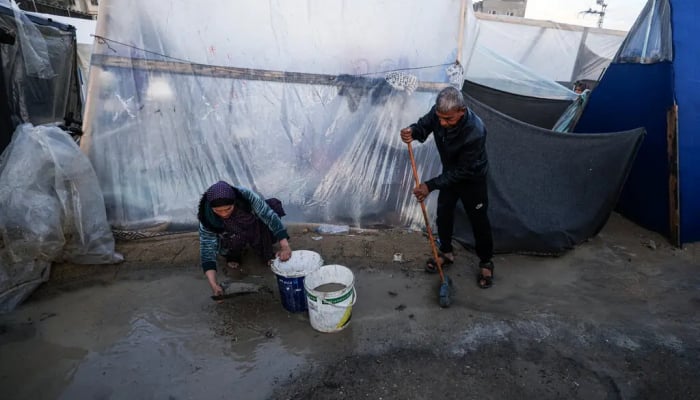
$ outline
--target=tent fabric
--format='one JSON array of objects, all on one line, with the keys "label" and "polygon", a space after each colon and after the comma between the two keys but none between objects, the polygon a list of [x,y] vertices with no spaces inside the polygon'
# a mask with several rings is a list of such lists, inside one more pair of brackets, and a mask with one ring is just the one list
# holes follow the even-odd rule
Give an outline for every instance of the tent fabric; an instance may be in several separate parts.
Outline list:
[{"label": "tent fabric", "polygon": [[[500,253],[513,252],[546,255],[558,255],[598,233],[610,216],[644,135],[644,128],[620,132],[590,135],[559,133],[526,124],[509,117],[467,96],[469,107],[482,118],[487,128],[487,151],[489,159],[489,215],[493,230],[495,251]],[[467,247],[473,247],[474,243],[470,225],[462,209],[458,207],[459,215],[455,229],[455,239]]]},{"label": "tent fabric", "polygon": [[610,58],[601,57],[593,52],[585,45],[580,48],[578,58],[574,67],[574,72],[573,76],[577,77],[576,81],[589,81],[598,82],[611,61]]},{"label": "tent fabric", "polygon": [[90,59],[92,51],[96,26],[97,21],[79,18],[75,18],[48,14],[27,12],[28,15],[36,16],[40,18],[49,19],[66,25],[70,25],[74,27],[76,32],[78,77],[81,90],[81,100],[84,104],[87,91],[87,82],[89,73]]},{"label": "tent fabric", "polygon": [[479,13],[477,16],[479,21],[478,44],[529,69],[539,75],[551,81],[561,82],[568,85],[579,80],[598,80],[607,66],[618,51],[626,35],[624,31],[587,27],[521,18],[491,15]]},{"label": "tent fabric", "polygon": [[653,0],[647,2],[628,34],[615,57],[615,63],[640,63],[645,64],[673,60],[673,34],[671,16],[671,3],[667,0]]},{"label": "tent fabric", "polygon": [[680,180],[680,199],[681,211],[680,215],[681,235],[681,241],[686,243],[700,240],[700,95],[700,81],[698,77],[698,55],[700,51],[697,40],[700,29],[696,20],[700,14],[700,5],[696,2],[673,1],[672,5],[673,15],[673,43],[675,51],[675,58],[673,64],[673,74],[675,81],[674,89],[677,103],[679,107],[678,136]]},{"label": "tent fabric", "polygon": [[[169,108],[155,108],[152,101],[144,100],[144,108],[135,102],[124,104],[107,97],[93,127],[112,127],[91,139],[90,154],[101,182],[107,209],[113,226],[125,230],[132,226],[158,225],[167,222],[171,230],[196,228],[194,207],[205,188],[220,179],[252,189],[259,193],[280,198],[285,205],[288,220],[306,222],[348,223],[359,226],[404,226],[420,220],[420,211],[412,202],[409,164],[405,145],[400,140],[398,132],[428,110],[435,97],[434,92],[416,92],[411,95],[391,89],[386,82],[357,77],[360,83],[348,81],[342,86],[298,84],[276,84],[271,82],[188,77],[178,79],[175,91],[190,93],[205,88],[211,97],[236,93],[236,98],[222,107],[213,108],[207,99],[199,104],[176,103]],[[433,171],[438,161],[433,145],[416,151],[417,160],[426,171]],[[199,117],[183,128],[177,125],[180,121],[177,109],[188,107]],[[114,82],[126,82],[131,71],[116,72]],[[168,129],[159,135],[165,125]]]},{"label": "tent fabric", "polygon": [[519,95],[502,91],[467,80],[466,79],[462,89],[471,97],[487,105],[504,114],[524,122],[546,129],[551,129],[571,104],[571,100],[550,99]]},{"label": "tent fabric", "polygon": [[[552,47],[561,51],[559,47],[546,46],[549,56],[544,64],[541,59],[532,65],[519,58],[520,52],[523,48],[532,48],[539,45],[537,37],[531,38],[524,42],[520,42],[523,33],[519,29],[525,27],[518,22],[524,20],[519,18],[513,19],[504,23],[496,22],[498,29],[494,30],[489,19],[484,14],[480,14],[478,19],[471,6],[467,6],[465,18],[465,26],[461,39],[462,43],[461,50],[462,55],[459,60],[464,69],[464,76],[467,80],[510,93],[539,98],[572,100],[576,98],[576,94],[556,81],[551,74],[547,74],[547,68],[551,63],[552,57],[560,57],[562,54],[553,55]],[[505,41],[499,36],[506,35]],[[510,34],[518,38],[508,37]],[[508,45],[499,47],[505,43]],[[514,42],[519,44],[514,46]]]},{"label": "tent fabric", "polygon": [[669,171],[676,165],[669,165],[667,134],[667,113],[676,104],[678,108],[677,139],[678,155],[678,176],[680,244],[700,240],[700,127],[700,102],[697,94],[700,90],[700,83],[697,78],[698,26],[695,20],[700,14],[700,7],[690,1],[650,0],[639,17],[614,62],[610,66],[599,85],[594,91],[577,127],[576,132],[599,132],[645,126],[648,133],[621,197],[618,207],[623,215],[645,227],[666,235],[670,233]]},{"label": "tent fabric", "polygon": [[573,132],[585,108],[591,93],[591,89],[585,89],[579,96],[579,98],[569,106],[565,112],[564,112],[551,130],[559,132]]},{"label": "tent fabric", "polygon": [[27,14],[0,3],[0,28],[16,33],[16,40],[14,44],[0,44],[0,65],[2,65],[3,93],[6,103],[1,106],[5,109],[2,113],[10,116],[9,130],[3,130],[0,137],[0,152],[9,144],[10,134],[21,123],[40,124],[62,122],[68,113],[72,113],[76,116],[80,115],[82,108],[76,74],[76,52],[75,29],[70,26]]},{"label": "tent fabric", "polygon": [[[14,126],[12,115],[9,102],[3,102],[0,105],[0,154],[5,150],[11,141],[11,132],[13,132]],[[0,93],[7,93],[7,88],[4,79],[0,79]]]},{"label": "tent fabric", "polygon": [[[448,67],[454,66],[461,50],[465,63],[479,54],[468,48],[460,49],[459,12],[462,1],[452,0],[437,3],[361,0],[349,3],[297,0],[250,5],[239,1],[217,0],[210,9],[230,11],[231,19],[212,19],[205,34],[187,22],[198,6],[188,3],[170,13],[167,21],[157,17],[163,1],[102,0],[94,52],[91,59],[90,82],[81,148],[88,154],[100,181],[110,225],[125,232],[157,227],[166,231],[189,230],[196,226],[196,204],[205,188],[221,179],[283,201],[289,222],[343,223],[361,227],[422,227],[422,210],[412,195],[412,174],[406,146],[400,139],[399,131],[426,113],[434,103],[438,89],[449,85]],[[595,230],[579,220],[572,222],[558,216],[550,220],[545,231],[565,232],[567,239],[520,241],[520,250],[557,252]],[[415,147],[419,175],[425,180],[438,174],[441,168],[433,139]],[[414,74],[418,88],[412,93],[396,89],[383,79],[388,71]],[[405,29],[406,20],[442,21],[433,30]],[[593,208],[604,215],[607,197],[593,201]],[[569,101],[576,96],[569,90],[549,81]],[[515,135],[522,126],[538,131],[536,127],[520,123],[507,126]],[[607,191],[589,191],[608,196],[614,182],[604,181]],[[430,196],[428,207],[434,216],[437,196]],[[565,180],[561,193],[569,193],[574,184]],[[510,164],[511,175],[525,168]],[[572,179],[590,171],[570,171]],[[592,223],[596,228],[602,218],[596,214]],[[534,219],[542,210],[528,209]],[[496,154],[508,154],[516,149],[510,147]]]},{"label": "tent fabric", "polygon": [[557,82],[546,77],[503,55],[492,50],[477,40],[474,46],[470,63],[466,67],[465,78],[470,81],[505,92],[531,97],[561,100],[572,100],[576,98],[576,94],[571,90]]},{"label": "tent fabric", "polygon": [[[168,223],[169,229],[188,229],[196,220],[193,207],[207,186],[221,179],[282,199],[290,221],[331,222],[350,219],[354,225],[381,224],[385,200],[391,199],[404,225],[420,219],[420,209],[402,206],[410,201],[410,189],[396,190],[397,178],[411,176],[403,158],[388,157],[376,152],[389,148],[404,151],[398,132],[428,110],[436,90],[408,94],[379,83],[387,71],[406,68],[421,81],[445,84],[447,65],[452,65],[457,54],[460,0],[432,4],[394,0],[382,3],[366,0],[345,4],[334,2],[300,0],[255,4],[217,0],[211,10],[231,10],[230,19],[212,19],[205,36],[188,18],[202,10],[194,3],[173,11],[168,20],[157,18],[163,1],[102,1],[96,34],[105,39],[97,41],[91,63],[89,92],[81,147],[88,154],[100,179],[111,225],[120,228]],[[441,20],[441,25],[429,31],[405,29],[402,20]],[[358,179],[357,186],[345,186],[341,177],[353,176],[352,171],[365,171],[372,176]],[[353,207],[346,207],[346,193],[351,194]]]},{"label": "tent fabric", "polygon": [[[156,17],[163,2],[115,1],[104,0],[98,22],[98,39],[91,62],[90,86],[81,146],[90,158],[101,181],[110,222],[116,228],[167,224],[170,229],[185,229],[196,221],[191,207],[210,183],[223,179],[284,200],[290,221],[345,222],[361,225],[415,224],[422,216],[410,197],[408,164],[397,132],[429,110],[438,87],[448,81],[447,69],[459,54],[460,0],[430,4],[395,0],[379,3],[363,0],[344,6],[335,2],[297,0],[256,5],[220,0],[211,9],[232,10],[230,20],[213,20],[204,35],[188,22],[197,7],[189,4],[171,13],[167,21]],[[410,96],[376,81],[392,70],[406,70],[428,85]],[[405,29],[402,20],[441,20],[440,26],[430,30]],[[474,40],[474,23],[465,26],[464,45]],[[549,82],[563,97],[575,96],[571,91],[554,82]],[[426,171],[435,169],[436,158],[422,164]],[[386,204],[391,204],[393,217],[386,217]],[[350,171],[365,171],[367,179]],[[433,151],[426,145],[426,158]],[[465,49],[464,59],[473,54]]]},{"label": "tent fabric", "polygon": [[666,137],[666,112],[673,105],[672,76],[672,68],[670,63],[644,64],[611,64],[600,85],[592,92],[587,106],[575,129],[576,132],[607,132],[645,127],[648,133],[642,146],[620,198],[618,209],[622,214],[648,228],[658,232],[668,232],[668,215],[669,204],[668,195],[668,169]]}]

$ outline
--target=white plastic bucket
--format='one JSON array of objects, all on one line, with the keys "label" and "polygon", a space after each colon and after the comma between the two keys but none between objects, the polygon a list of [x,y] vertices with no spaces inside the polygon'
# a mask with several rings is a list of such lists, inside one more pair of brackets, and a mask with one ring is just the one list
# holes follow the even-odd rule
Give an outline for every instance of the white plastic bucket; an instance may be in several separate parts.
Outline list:
[{"label": "white plastic bucket", "polygon": [[294,250],[289,260],[285,262],[280,261],[277,257],[273,262],[271,268],[276,275],[280,297],[283,307],[290,312],[303,312],[307,310],[307,303],[304,284],[305,276],[321,267],[323,263],[321,256],[316,252],[305,250]]},{"label": "white plastic bucket", "polygon": [[[304,286],[306,294],[310,322],[312,327],[321,332],[337,332],[348,326],[352,315],[352,308],[356,301],[357,296],[354,287],[354,276],[351,270],[341,265],[325,265],[305,276]],[[338,284],[344,287],[335,291],[325,292],[316,289],[326,284]]]}]

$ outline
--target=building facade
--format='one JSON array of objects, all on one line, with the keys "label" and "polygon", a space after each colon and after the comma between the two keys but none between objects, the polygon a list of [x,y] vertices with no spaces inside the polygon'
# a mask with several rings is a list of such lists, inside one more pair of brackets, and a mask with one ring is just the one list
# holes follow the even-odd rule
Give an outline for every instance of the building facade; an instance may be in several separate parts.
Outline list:
[{"label": "building facade", "polygon": [[97,18],[99,4],[98,0],[26,0],[17,2],[20,8],[25,11],[56,15],[76,18],[93,19]]},{"label": "building facade", "polygon": [[494,15],[504,15],[509,16],[524,17],[527,3],[527,0],[484,0],[474,3],[474,11]]},{"label": "building facade", "polygon": [[71,0],[73,3],[73,7],[77,10],[84,13],[94,16],[96,18],[98,11],[98,0]]}]

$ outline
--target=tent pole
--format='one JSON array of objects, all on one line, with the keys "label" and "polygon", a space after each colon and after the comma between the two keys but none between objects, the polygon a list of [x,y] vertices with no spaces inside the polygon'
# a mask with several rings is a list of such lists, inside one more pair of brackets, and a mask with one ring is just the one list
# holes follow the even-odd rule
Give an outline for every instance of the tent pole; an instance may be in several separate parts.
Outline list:
[{"label": "tent pole", "polygon": [[[150,73],[164,73],[195,76],[262,81],[306,84],[336,86],[356,85],[363,88],[366,83],[362,80],[346,83],[338,80],[336,75],[293,72],[231,67],[190,63],[175,61],[166,61],[146,59],[133,59],[128,57],[116,56],[94,53],[91,57],[91,64],[90,81],[92,82],[93,76],[92,71],[94,67],[102,70],[117,69],[133,71],[138,70],[148,71]],[[419,81],[416,91],[427,92],[437,92],[449,84],[441,82]],[[90,82],[87,103],[91,105],[90,96],[94,89]],[[88,106],[84,119],[89,122],[91,115],[91,110]]]},{"label": "tent pole", "polygon": [[466,0],[462,0],[461,3],[460,12],[459,16],[460,16],[458,37],[457,52],[457,62],[461,65],[463,65],[463,45],[464,33],[466,22]]},{"label": "tent pole", "polygon": [[675,103],[667,112],[667,145],[668,167],[668,174],[669,214],[669,231],[671,244],[679,248],[681,247],[680,228],[680,205],[678,177],[679,173],[678,156],[678,107]]}]

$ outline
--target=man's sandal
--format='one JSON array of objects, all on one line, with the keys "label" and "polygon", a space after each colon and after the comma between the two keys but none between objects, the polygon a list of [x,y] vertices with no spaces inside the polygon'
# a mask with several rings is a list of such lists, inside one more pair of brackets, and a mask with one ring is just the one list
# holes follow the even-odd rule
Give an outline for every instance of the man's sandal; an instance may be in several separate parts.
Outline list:
[{"label": "man's sandal", "polygon": [[[427,273],[438,273],[437,262],[435,259],[431,258],[426,261],[425,269]],[[443,254],[439,253],[438,257],[443,260],[442,261],[442,267],[445,267],[450,265],[454,263],[454,261],[448,258]]]},{"label": "man's sandal", "polygon": [[[480,288],[485,289],[489,288],[493,285],[494,275],[494,266],[493,262],[489,261],[489,262],[480,263],[479,265],[480,271],[477,277],[477,284]],[[481,273],[481,269],[486,269],[491,272],[491,276],[486,276]]]}]

